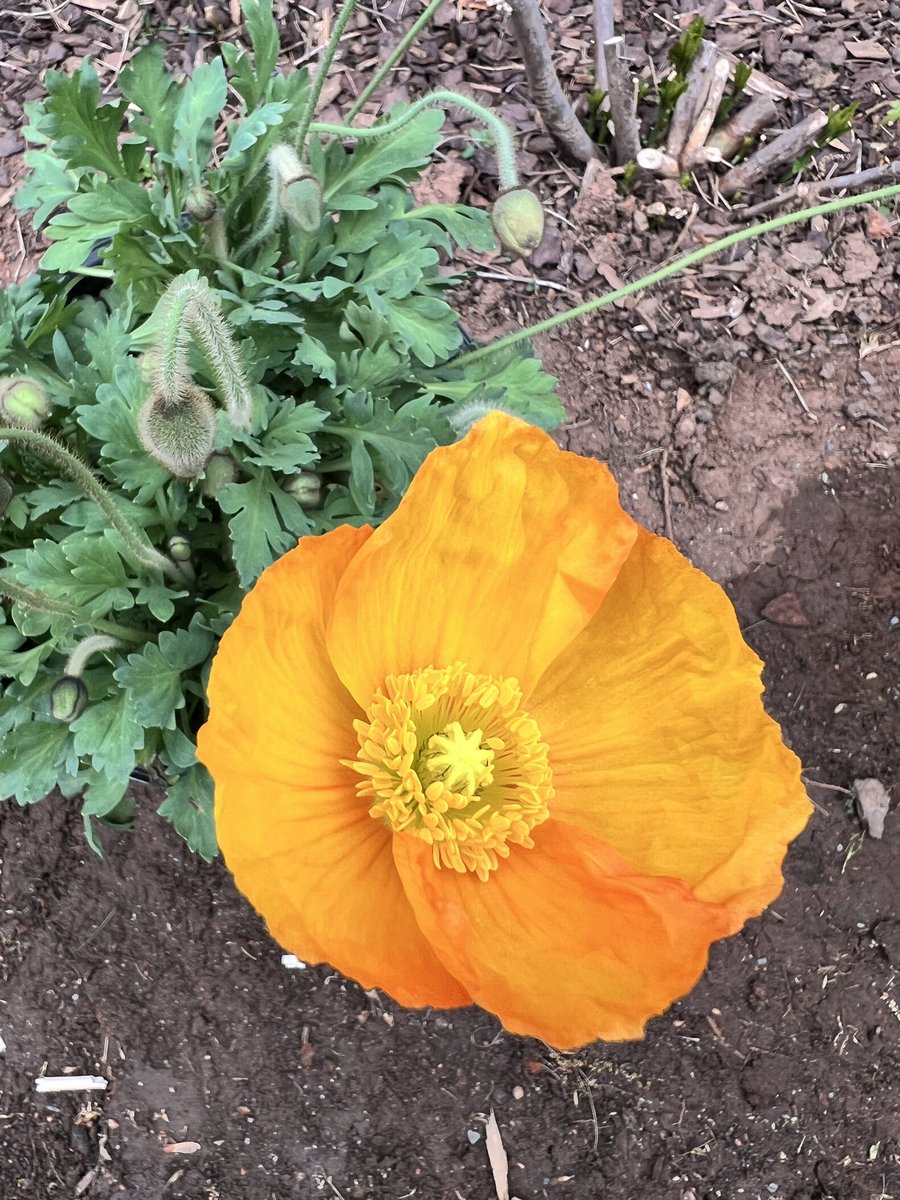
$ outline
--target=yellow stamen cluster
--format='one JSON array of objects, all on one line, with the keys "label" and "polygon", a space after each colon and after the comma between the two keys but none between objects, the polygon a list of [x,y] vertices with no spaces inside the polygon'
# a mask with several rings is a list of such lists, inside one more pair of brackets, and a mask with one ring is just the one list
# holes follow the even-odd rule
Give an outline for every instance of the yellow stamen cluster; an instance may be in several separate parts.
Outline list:
[{"label": "yellow stamen cluster", "polygon": [[366,779],[358,785],[361,795],[371,800],[370,815],[386,822],[396,833],[409,833],[431,845],[434,863],[461,872],[472,871],[483,881],[510,852],[510,845],[533,846],[531,831],[548,817],[553,791],[547,747],[534,720],[521,710],[522,694],[516,679],[476,675],[459,663],[444,669],[430,667],[388,678],[375,695],[363,721],[354,722],[361,752],[350,765]]}]

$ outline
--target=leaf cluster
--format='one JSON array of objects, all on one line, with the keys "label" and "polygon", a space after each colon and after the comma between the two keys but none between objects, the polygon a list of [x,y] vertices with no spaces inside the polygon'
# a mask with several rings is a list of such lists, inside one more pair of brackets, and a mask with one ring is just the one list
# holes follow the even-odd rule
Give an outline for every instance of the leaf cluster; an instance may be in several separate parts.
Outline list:
[{"label": "leaf cluster", "polygon": [[[0,671],[0,795],[29,805],[55,788],[83,796],[86,834],[97,847],[94,819],[126,825],[133,814],[129,782],[151,776],[168,786],[161,812],[203,857],[215,854],[211,780],[194,755],[195,733],[205,718],[205,683],[214,648],[259,574],[300,538],[349,523],[378,523],[393,509],[428,451],[457,437],[467,405],[499,405],[547,428],[560,422],[561,408],[537,360],[517,352],[484,364],[453,366],[464,338],[449,290],[458,278],[445,269],[457,249],[495,247],[486,213],[461,205],[415,205],[410,189],[439,145],[441,113],[425,111],[388,136],[354,145],[316,135],[298,149],[322,189],[325,219],[313,235],[271,220],[270,153],[290,143],[308,97],[308,75],[276,71],[280,49],[270,0],[243,0],[252,52],[230,45],[182,82],[167,69],[160,45],[145,46],[119,77],[120,98],[103,104],[95,69],[87,60],[72,77],[49,71],[46,99],[28,105],[28,176],[16,200],[50,241],[35,277],[0,293],[0,374],[30,376],[48,390],[53,412],[41,430],[79,458],[103,485],[121,520],[181,566],[169,574],[139,563],[103,508],[29,443],[0,441]],[[157,307],[169,284],[183,275],[205,280],[227,322],[252,391],[253,416],[248,429],[230,423],[214,374],[195,346],[188,363],[193,380],[217,402],[215,453],[197,479],[175,479],[145,450],[138,435],[138,415],[147,403],[160,331]],[[76,649],[99,632],[107,637],[81,670],[88,705],[70,722],[54,719],[52,692]],[[293,486],[312,475],[317,482],[316,500]]]}]

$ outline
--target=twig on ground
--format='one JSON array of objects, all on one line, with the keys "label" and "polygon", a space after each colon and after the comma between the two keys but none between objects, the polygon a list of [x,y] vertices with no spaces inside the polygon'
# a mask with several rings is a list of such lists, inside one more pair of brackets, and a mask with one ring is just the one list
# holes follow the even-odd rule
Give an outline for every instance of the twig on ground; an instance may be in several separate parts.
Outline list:
[{"label": "twig on ground", "polygon": [[813,143],[817,134],[827,125],[828,118],[825,112],[817,110],[763,146],[743,162],[729,171],[718,183],[722,196],[729,197],[750,188],[777,169],[789,165]]},{"label": "twig on ground", "polygon": [[[772,79],[755,66],[745,86],[745,91],[753,96],[768,97],[775,99],[796,99],[796,93],[786,86]],[[718,53],[728,61],[733,69],[737,67],[741,61],[735,54],[723,49],[718,49]]]},{"label": "twig on ground", "polygon": [[563,92],[552,61],[550,48],[538,0],[509,0],[511,11],[511,24],[524,61],[530,95],[541,115],[548,130],[572,158],[585,163],[596,156],[596,146],[578,120],[571,105]]},{"label": "twig on ground", "polygon": [[635,91],[634,82],[624,54],[625,39],[620,36],[608,38],[603,44],[602,50],[607,72],[607,97],[612,118],[616,163],[620,166],[636,160],[641,147],[640,140],[640,127],[635,110]]},{"label": "twig on ground", "polygon": [[819,418],[809,408],[803,396],[793,378],[780,359],[776,356],[774,360],[777,366],[793,391],[804,413],[814,422],[818,422]]},{"label": "twig on ground", "polygon": [[669,448],[665,447],[660,458],[660,474],[663,500],[665,536],[674,543],[674,530],[672,516],[670,487],[667,473],[668,465]]},{"label": "twig on ground", "polygon": [[615,37],[615,30],[613,0],[593,0],[595,88],[608,94],[600,108],[610,108],[609,97],[610,86],[605,47],[608,41]]},{"label": "twig on ground", "polygon": [[805,182],[768,200],[747,208],[734,210],[735,219],[745,221],[782,207],[795,200],[805,200],[810,196],[861,186],[867,186],[885,180],[900,177],[900,159],[889,164],[822,180]]},{"label": "twig on ground", "polygon": [[770,95],[757,97],[739,111],[732,115],[726,123],[710,135],[706,142],[706,149],[718,151],[723,159],[730,159],[741,147],[747,139],[753,139],[764,129],[774,124],[778,118],[778,109]]},{"label": "twig on ground", "polygon": [[703,42],[687,74],[687,85],[677,100],[673,110],[665,147],[666,153],[675,160],[680,160],[688,137],[709,91],[711,73],[717,56],[716,46],[708,42]]}]

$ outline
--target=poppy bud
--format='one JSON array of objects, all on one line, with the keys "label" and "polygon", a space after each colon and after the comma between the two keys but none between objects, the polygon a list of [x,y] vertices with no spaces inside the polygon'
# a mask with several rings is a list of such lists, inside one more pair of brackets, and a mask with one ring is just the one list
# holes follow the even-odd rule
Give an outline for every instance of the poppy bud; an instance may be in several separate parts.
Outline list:
[{"label": "poppy bud", "polygon": [[215,452],[207,463],[200,486],[203,494],[211,498],[217,497],[226,486],[236,481],[239,472],[238,465],[233,457],[228,452]]},{"label": "poppy bud", "polygon": [[302,508],[309,510],[318,508],[321,504],[322,494],[322,480],[316,473],[308,471],[302,471],[285,479],[281,485],[283,490],[300,504]]},{"label": "poppy bud", "polygon": [[304,234],[312,235],[320,229],[324,213],[323,193],[321,185],[315,177],[308,173],[283,185],[280,192],[280,207],[292,224]]},{"label": "poppy bud", "polygon": [[522,257],[528,257],[539,245],[543,237],[545,220],[543,209],[536,195],[530,189],[519,187],[502,193],[494,204],[491,215],[494,230],[502,245],[513,254]]},{"label": "poppy bud", "polygon": [[49,417],[51,410],[51,403],[46,389],[36,380],[28,376],[6,377],[0,380],[0,419],[5,423],[28,429],[36,429]]},{"label": "poppy bud", "polygon": [[216,413],[209,396],[199,388],[190,384],[174,402],[167,400],[158,390],[153,392],[141,411],[138,422],[138,434],[146,450],[175,477],[188,479],[197,477],[204,469],[213,451],[216,434]]},{"label": "poppy bud", "polygon": [[0,517],[5,512],[12,497],[13,493],[12,487],[6,479],[0,476]]},{"label": "poppy bud", "polygon": [[50,709],[52,717],[57,721],[68,724],[74,721],[82,714],[88,703],[88,694],[86,686],[80,677],[72,675],[63,675],[53,686],[50,693]]},{"label": "poppy bud", "polygon": [[185,204],[185,213],[194,220],[203,223],[209,221],[217,212],[219,207],[217,197],[206,187],[194,187],[188,194]]},{"label": "poppy bud", "polygon": [[174,561],[180,564],[189,563],[191,559],[191,547],[189,541],[184,535],[177,534],[169,537],[166,544],[169,555]]}]

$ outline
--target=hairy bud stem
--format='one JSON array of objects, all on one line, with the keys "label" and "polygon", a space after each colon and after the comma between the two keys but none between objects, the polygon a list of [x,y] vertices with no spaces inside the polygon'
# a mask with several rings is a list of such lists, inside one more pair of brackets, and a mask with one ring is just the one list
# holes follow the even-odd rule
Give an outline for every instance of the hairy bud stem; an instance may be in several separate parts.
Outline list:
[{"label": "hairy bud stem", "polygon": [[0,426],[0,439],[23,443],[36,455],[71,479],[89,499],[93,500],[103,511],[112,526],[120,535],[133,562],[141,568],[160,571],[182,583],[183,578],[176,564],[153,548],[147,540],[145,534],[124,517],[106,490],[83,462],[53,438],[36,431]]},{"label": "hairy bud stem", "polygon": [[495,113],[468,97],[455,92],[442,90],[425,95],[410,105],[406,112],[368,128],[321,123],[312,123],[310,131],[359,140],[377,139],[392,134],[412,120],[425,109],[432,108],[458,107],[472,113],[485,127],[493,143],[497,157],[500,186],[505,191],[517,188],[519,184],[516,163],[513,135],[509,127]]},{"label": "hairy bud stem", "polygon": [[249,427],[252,410],[252,399],[250,385],[230,330],[214,294],[205,279],[193,271],[177,278],[170,284],[156,309],[161,325],[161,339],[155,351],[155,381],[157,390],[170,405],[180,400],[194,386],[187,362],[189,346],[193,337],[199,341],[217,384],[230,419],[237,428],[245,429]]}]

